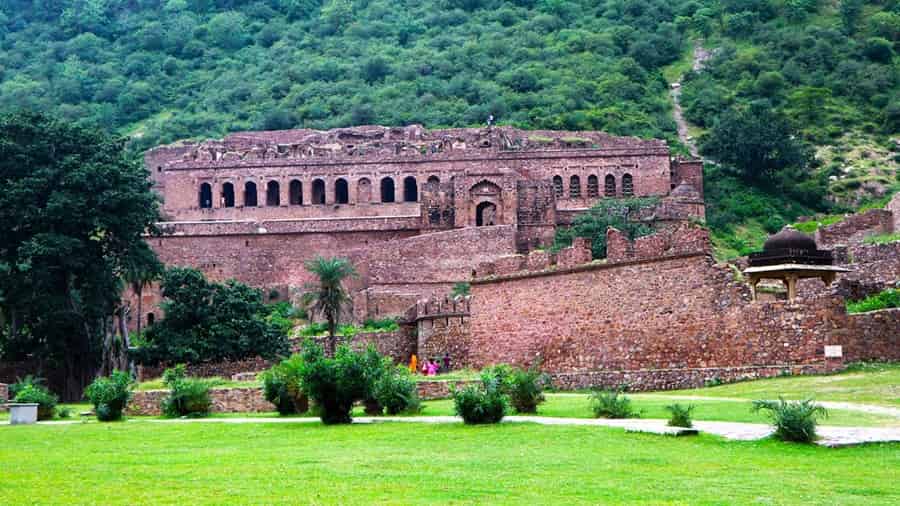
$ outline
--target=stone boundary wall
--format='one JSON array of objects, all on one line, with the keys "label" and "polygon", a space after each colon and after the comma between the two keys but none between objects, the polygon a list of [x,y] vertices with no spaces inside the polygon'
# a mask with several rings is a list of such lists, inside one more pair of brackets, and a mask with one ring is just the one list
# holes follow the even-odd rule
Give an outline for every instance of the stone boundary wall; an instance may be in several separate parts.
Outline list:
[{"label": "stone boundary wall", "polygon": [[4,383],[0,383],[0,404],[7,402],[9,399],[9,394],[8,385]]},{"label": "stone boundary wall", "polygon": [[[412,354],[415,353],[416,339],[411,327],[401,327],[398,331],[390,332],[359,333],[351,338],[338,335],[337,344],[348,344],[356,350],[362,350],[371,343],[381,354],[391,357],[395,362],[403,364],[408,363]],[[193,377],[221,377],[227,379],[237,374],[243,373],[260,372],[272,367],[278,361],[268,360],[259,357],[235,361],[208,362],[186,365],[186,375]],[[137,366],[138,382],[161,377],[165,369],[172,365],[162,365],[158,366]],[[304,338],[292,340],[292,352],[299,352]],[[311,339],[324,345],[325,336],[317,336]]]},{"label": "stone boundary wall", "polygon": [[[213,413],[248,413],[271,412],[275,411],[274,405],[266,401],[261,387],[249,388],[210,388],[210,395]],[[168,394],[168,390],[136,391],[127,409],[127,414],[134,416],[161,416],[161,402]],[[448,397],[450,393],[450,385],[455,384],[462,386],[471,382],[469,381],[436,380],[418,382],[417,386],[420,399],[425,400],[438,399]]]},{"label": "stone boundary wall", "polygon": [[625,387],[630,391],[648,391],[685,389],[702,387],[714,383],[728,383],[787,375],[818,374],[839,369],[841,365],[840,361],[831,361],[823,365],[769,365],[761,366],[676,369],[601,371],[589,372],[551,373],[554,389],[569,390],[593,388],[610,389]]},{"label": "stone boundary wall", "polygon": [[894,308],[849,315],[848,326],[844,340],[843,357],[845,361],[900,361],[900,308]]},{"label": "stone boundary wall", "polygon": [[840,222],[817,229],[815,235],[816,242],[820,249],[827,249],[839,244],[850,245],[860,245],[866,236],[894,232],[894,217],[892,211],[887,209],[872,209],[863,213],[850,215]]}]

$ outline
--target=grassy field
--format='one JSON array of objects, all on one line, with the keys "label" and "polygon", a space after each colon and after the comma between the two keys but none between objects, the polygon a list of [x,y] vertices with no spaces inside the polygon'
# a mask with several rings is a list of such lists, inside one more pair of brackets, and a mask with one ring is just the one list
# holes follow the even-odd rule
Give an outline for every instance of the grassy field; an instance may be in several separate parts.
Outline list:
[{"label": "grassy field", "polygon": [[743,382],[706,388],[669,392],[673,395],[692,395],[708,397],[751,399],[774,399],[781,395],[789,399],[799,399],[810,397],[823,401],[839,401],[900,407],[900,363],[891,364],[871,364],[853,365],[845,372],[833,375],[785,377]]},{"label": "grassy field", "polygon": [[898,504],[900,485],[896,479],[900,456],[897,445],[876,445],[838,450],[766,441],[745,443],[727,442],[708,436],[681,438],[633,434],[614,429],[590,427],[548,427],[525,424],[490,426],[384,424],[355,426],[285,425],[154,424],[148,421],[57,426],[0,427],[0,460],[5,504],[364,504],[369,503],[616,504]]}]

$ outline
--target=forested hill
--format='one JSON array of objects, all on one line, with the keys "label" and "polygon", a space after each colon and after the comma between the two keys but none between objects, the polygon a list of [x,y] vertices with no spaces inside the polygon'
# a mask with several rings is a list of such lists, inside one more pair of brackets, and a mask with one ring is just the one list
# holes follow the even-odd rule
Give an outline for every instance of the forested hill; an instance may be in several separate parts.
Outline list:
[{"label": "forested hill", "polygon": [[[679,149],[668,85],[689,69],[692,46],[699,41],[713,55],[704,71],[685,75],[682,97],[686,114],[707,155],[724,162],[726,168],[708,173],[713,230],[734,236],[729,248],[739,252],[757,242],[760,234],[802,214],[826,209],[825,189],[839,206],[854,206],[896,188],[897,151],[891,139],[900,128],[899,58],[900,0],[295,0],[0,0],[0,111],[28,108],[49,112],[72,123],[97,125],[131,136],[137,149],[180,139],[218,136],[236,130],[302,127],[322,128],[371,123],[392,125],[418,123],[433,127],[482,125],[491,114],[501,123],[526,128],[595,129],[617,134],[665,138]],[[769,167],[741,169],[743,147],[732,143],[746,137],[759,141],[766,163],[771,152],[778,158]],[[753,231],[745,241],[735,227],[748,223]],[[811,158],[811,146],[818,146],[818,159]],[[764,215],[768,223],[750,223]],[[762,119],[751,110],[768,111]]]}]

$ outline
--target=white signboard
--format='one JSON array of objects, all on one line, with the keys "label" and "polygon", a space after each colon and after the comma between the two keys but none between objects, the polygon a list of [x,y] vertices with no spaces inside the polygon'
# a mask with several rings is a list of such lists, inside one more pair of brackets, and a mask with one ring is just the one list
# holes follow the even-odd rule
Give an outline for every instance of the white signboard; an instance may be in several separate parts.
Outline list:
[{"label": "white signboard", "polygon": [[824,348],[825,358],[842,358],[842,345],[826,345]]}]

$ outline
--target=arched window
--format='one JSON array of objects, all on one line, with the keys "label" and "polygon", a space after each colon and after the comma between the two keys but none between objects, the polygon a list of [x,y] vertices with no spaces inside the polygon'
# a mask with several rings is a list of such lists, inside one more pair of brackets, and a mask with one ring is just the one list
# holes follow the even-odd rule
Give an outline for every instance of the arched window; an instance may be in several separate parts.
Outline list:
[{"label": "arched window", "polygon": [[289,205],[302,205],[302,183],[298,180],[292,180],[289,185]]},{"label": "arched window", "polygon": [[204,183],[200,185],[199,196],[199,208],[212,208],[212,186],[208,183]]},{"label": "arched window", "polygon": [[153,312],[149,312],[147,315],[147,325],[149,326],[154,324],[155,322],[155,315]]},{"label": "arched window", "polygon": [[222,207],[234,207],[235,203],[235,193],[233,183],[227,182],[222,185],[221,199]]},{"label": "arched window", "polygon": [[599,197],[599,184],[598,179],[596,175],[589,175],[587,183],[587,192],[589,198],[595,198]]},{"label": "arched window", "polygon": [[381,192],[381,202],[388,203],[395,202],[395,187],[393,179],[389,177],[386,177],[381,180],[380,186]]},{"label": "arched window", "polygon": [[580,178],[576,175],[571,175],[570,180],[569,193],[571,198],[581,198],[581,189]]},{"label": "arched window", "polygon": [[604,195],[607,197],[616,197],[616,183],[615,178],[612,174],[605,176],[605,182]]},{"label": "arched window", "polygon": [[622,192],[624,196],[633,196],[634,194],[633,179],[631,175],[627,173],[623,175],[622,182]]},{"label": "arched window", "polygon": [[312,205],[320,205],[325,204],[325,184],[324,180],[320,179],[316,179],[313,181],[312,192]]},{"label": "arched window", "polygon": [[418,191],[416,179],[411,176],[409,176],[404,179],[404,202],[414,202],[418,201]]},{"label": "arched window", "polygon": [[266,200],[266,206],[280,206],[280,186],[278,182],[274,181],[270,181],[267,183]]},{"label": "arched window", "polygon": [[357,184],[357,203],[366,203],[371,201],[372,192],[371,183],[369,179],[365,178],[361,178]]},{"label": "arched window", "polygon": [[497,217],[496,214],[497,208],[495,204],[491,202],[481,202],[476,208],[476,226],[492,226],[496,224]]},{"label": "arched window", "polygon": [[426,191],[435,192],[439,190],[440,180],[437,176],[432,175],[427,179],[425,187]]},{"label": "arched window", "polygon": [[557,199],[562,198],[563,194],[563,182],[562,177],[558,175],[553,177],[553,183],[555,195]]},{"label": "arched window", "polygon": [[349,202],[349,189],[347,181],[342,178],[340,178],[335,181],[335,202],[339,204],[345,204]]},{"label": "arched window", "polygon": [[253,181],[249,181],[245,183],[244,192],[244,207],[253,207],[257,206],[257,186]]}]

